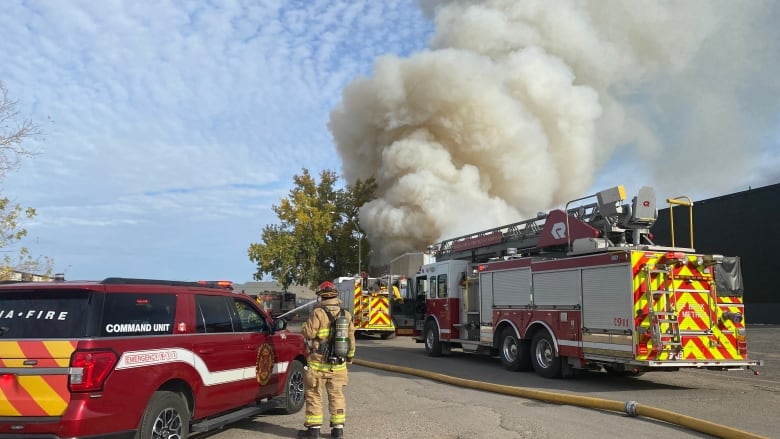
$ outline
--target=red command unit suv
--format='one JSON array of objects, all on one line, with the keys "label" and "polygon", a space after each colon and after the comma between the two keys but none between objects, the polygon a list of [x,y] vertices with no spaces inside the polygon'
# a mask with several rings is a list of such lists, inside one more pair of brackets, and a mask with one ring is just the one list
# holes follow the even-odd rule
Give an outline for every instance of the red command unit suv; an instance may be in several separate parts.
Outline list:
[{"label": "red command unit suv", "polygon": [[272,320],[250,297],[224,288],[220,284],[117,278],[94,282],[70,281],[0,284],[0,438],[186,438],[190,432],[206,432],[274,407],[289,414],[299,411],[304,403],[303,371],[306,349],[302,335],[287,331],[285,320]]}]

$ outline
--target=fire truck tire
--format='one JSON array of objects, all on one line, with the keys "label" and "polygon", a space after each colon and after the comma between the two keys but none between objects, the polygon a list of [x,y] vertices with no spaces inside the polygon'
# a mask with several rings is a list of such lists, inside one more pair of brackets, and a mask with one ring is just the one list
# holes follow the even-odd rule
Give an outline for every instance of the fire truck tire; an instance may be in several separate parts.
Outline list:
[{"label": "fire truck tire", "polygon": [[541,330],[534,334],[532,342],[531,359],[535,372],[539,375],[546,378],[560,378],[562,375],[562,358],[556,355],[555,348],[551,335],[545,330]]},{"label": "fire truck tire", "polygon": [[144,412],[137,438],[146,439],[161,437],[162,432],[166,431],[173,437],[187,438],[189,434],[190,413],[183,397],[177,393],[165,391],[158,391],[153,394]]},{"label": "fire truck tire", "polygon": [[303,406],[305,401],[304,368],[302,363],[295,359],[291,364],[286,378],[285,387],[286,391],[283,405],[279,406],[283,414],[292,414],[300,411]]},{"label": "fire truck tire", "polygon": [[499,354],[502,364],[507,370],[514,371],[528,371],[533,369],[531,362],[529,348],[530,343],[527,341],[520,340],[512,327],[507,327],[502,330],[500,337]]},{"label": "fire truck tire", "polygon": [[442,345],[439,339],[439,333],[438,328],[436,323],[432,321],[428,321],[425,326],[424,336],[425,346],[426,353],[430,356],[434,357],[438,357],[442,355]]}]

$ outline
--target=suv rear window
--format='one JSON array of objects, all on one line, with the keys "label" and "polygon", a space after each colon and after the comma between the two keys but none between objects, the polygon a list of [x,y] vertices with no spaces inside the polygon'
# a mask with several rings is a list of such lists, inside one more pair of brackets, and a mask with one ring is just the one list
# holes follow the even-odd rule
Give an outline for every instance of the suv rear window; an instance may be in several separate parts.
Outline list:
[{"label": "suv rear window", "polygon": [[157,294],[123,293],[121,294],[106,294],[103,313],[103,321],[101,325],[101,337],[173,334],[173,324],[176,308],[176,296],[172,294]]},{"label": "suv rear window", "polygon": [[28,339],[37,338],[77,338],[85,336],[87,320],[86,316],[90,298],[90,292],[79,290],[63,290],[16,290],[4,292],[0,292],[0,338]]}]

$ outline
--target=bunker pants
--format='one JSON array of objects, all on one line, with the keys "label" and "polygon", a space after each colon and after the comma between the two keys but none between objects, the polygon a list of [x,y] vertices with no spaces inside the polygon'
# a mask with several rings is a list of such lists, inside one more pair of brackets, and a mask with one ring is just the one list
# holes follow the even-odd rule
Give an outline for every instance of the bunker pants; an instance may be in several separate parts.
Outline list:
[{"label": "bunker pants", "polygon": [[344,424],[346,419],[346,402],[343,389],[348,384],[348,376],[346,367],[335,366],[339,369],[331,371],[327,368],[313,367],[309,366],[306,371],[304,379],[306,411],[304,425],[308,427],[321,426],[323,422],[323,391],[327,391],[328,401],[328,407],[330,415],[330,426]]}]

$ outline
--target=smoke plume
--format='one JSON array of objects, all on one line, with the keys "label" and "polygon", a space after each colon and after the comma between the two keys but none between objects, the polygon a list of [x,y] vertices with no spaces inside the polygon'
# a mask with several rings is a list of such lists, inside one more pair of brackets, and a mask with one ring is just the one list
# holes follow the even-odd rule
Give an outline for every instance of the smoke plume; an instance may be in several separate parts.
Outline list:
[{"label": "smoke plume", "polygon": [[428,50],[406,58],[389,55],[376,59],[371,77],[358,77],[344,89],[341,104],[331,112],[329,127],[342,160],[345,181],[376,177],[379,198],[361,207],[359,220],[375,252],[372,262],[381,263],[407,251],[419,251],[435,241],[517,221],[586,194],[596,178],[616,167],[630,169],[665,194],[665,189],[706,187],[712,193],[733,188],[751,172],[778,119],[778,73],[780,33],[774,27],[779,7],[772,1],[582,1],[455,0],[420,3],[436,26]]}]

